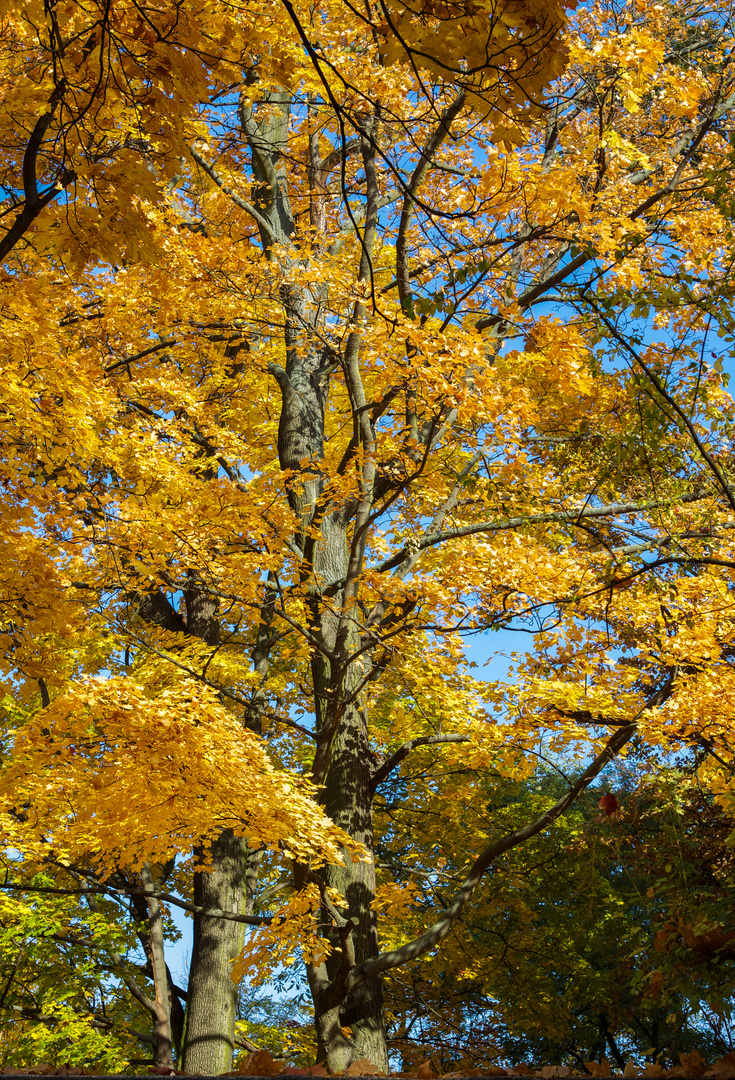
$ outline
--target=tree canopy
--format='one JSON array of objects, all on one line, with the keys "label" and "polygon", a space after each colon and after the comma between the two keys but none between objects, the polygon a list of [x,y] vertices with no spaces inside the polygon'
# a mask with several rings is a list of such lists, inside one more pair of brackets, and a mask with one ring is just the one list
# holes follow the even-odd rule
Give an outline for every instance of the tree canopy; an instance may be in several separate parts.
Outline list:
[{"label": "tree canopy", "polygon": [[[200,2],[145,5],[98,0],[5,4],[0,8],[3,389],[0,404],[0,643],[4,698],[0,814],[5,864],[0,1010],[25,1022],[3,1038],[12,1064],[77,1032],[78,1058],[118,1069],[125,1060],[212,1074],[230,1070],[234,1048],[249,1048],[238,1021],[240,979],[265,980],[298,959],[312,999],[315,1055],[333,1073],[411,1055],[411,1020],[429,970],[442,1064],[473,1059],[466,1043],[452,1049],[445,1032],[487,1009],[499,926],[513,937],[519,977],[491,1023],[505,1027],[511,1002],[528,999],[524,1037],[558,1040],[551,1057],[600,1053],[673,991],[726,1013],[728,998],[685,988],[692,951],[726,962],[732,930],[704,886],[664,911],[630,899],[614,870],[644,880],[646,841],[613,851],[603,838],[616,813],[597,780],[616,758],[632,770],[643,809],[648,770],[665,789],[675,755],[703,801],[665,795],[672,815],[690,815],[692,843],[705,852],[697,805],[719,822],[717,888],[730,883],[722,848],[733,810],[733,408],[723,364],[733,352],[733,32],[727,4],[600,0],[578,7],[530,2]],[[605,948],[594,925],[572,911],[565,887],[594,897],[622,942],[653,930],[658,965],[631,975],[624,955],[585,984],[580,957]],[[466,659],[466,641],[501,628],[531,631],[533,646],[503,682],[480,679]],[[172,905],[195,919],[188,986],[177,988],[165,960]],[[534,859],[563,875],[540,914]],[[530,971],[528,927],[547,935],[552,964]],[[465,965],[453,945],[465,923],[479,956]],[[628,1004],[599,1011],[610,981],[623,981]],[[558,1005],[571,984],[583,1014],[572,1020]],[[511,1055],[505,1034],[475,1052]],[[655,1036],[656,1053],[675,1053],[677,1040]],[[586,877],[585,859],[601,845],[600,864]],[[660,844],[677,845],[667,817]]]}]

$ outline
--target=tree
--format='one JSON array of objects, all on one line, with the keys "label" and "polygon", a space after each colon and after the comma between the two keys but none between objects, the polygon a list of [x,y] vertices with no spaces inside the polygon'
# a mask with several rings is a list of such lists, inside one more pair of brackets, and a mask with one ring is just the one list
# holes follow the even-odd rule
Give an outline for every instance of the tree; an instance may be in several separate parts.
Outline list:
[{"label": "tree", "polygon": [[[735,499],[728,481],[732,404],[706,354],[712,331],[731,328],[731,221],[723,194],[735,167],[726,129],[735,99],[726,64],[727,12],[605,2],[580,12],[566,50],[554,45],[563,9],[530,5],[304,5],[178,7],[9,5],[3,31],[6,110],[14,125],[2,148],[10,225],[4,241],[6,376],[3,459],[6,560],[3,569],[10,761],[0,782],[5,843],[64,888],[128,896],[147,920],[156,1062],[171,1062],[177,994],[166,971],[161,903],[181,903],[195,914],[194,945],[179,1056],[186,1070],[216,1073],[230,1066],[236,998],[231,964],[254,926],[238,969],[301,951],[314,1004],[318,1054],[336,1071],[363,1057],[387,1068],[381,976],[432,950],[447,936],[491,863],[549,826],[634,738],[654,746],[699,745],[729,767],[730,521]],[[580,761],[576,781],[535,817],[498,836],[472,831],[467,871],[433,924],[410,941],[379,951],[372,810],[379,789],[423,745],[469,768],[520,778],[532,772],[540,731]],[[486,690],[463,664],[462,635],[506,624],[534,626],[542,633],[515,686]],[[275,910],[277,861],[291,875],[289,898]]]},{"label": "tree", "polygon": [[[3,895],[0,918],[0,999],[8,1021],[3,1023],[1,1049],[3,1067],[24,1067],[30,1063],[67,1064],[79,1067],[93,1063],[103,1072],[119,1072],[138,1057],[141,1042],[150,1049],[155,1040],[148,1030],[148,1014],[136,1000],[131,1007],[125,983],[114,978],[123,969],[122,955],[129,951],[130,939],[113,918],[114,905],[102,898],[94,911],[81,912],[76,897],[34,891],[27,897]],[[53,889],[55,883],[51,875],[36,875],[29,883],[32,889]],[[130,968],[124,974],[131,986],[137,986]],[[6,882],[23,880],[7,875]]]},{"label": "tree", "polygon": [[[622,805],[611,819],[600,813],[592,790],[550,828],[491,868],[440,952],[409,966],[386,983],[386,1009],[391,1016],[390,1047],[401,1054],[406,1069],[429,1057],[438,1072],[492,1067],[500,1063],[535,1069],[552,1063],[583,1071],[588,1063],[609,1060],[615,1073],[629,1062],[678,1066],[681,1052],[711,1062],[730,1053],[733,972],[731,940],[732,858],[724,842],[733,825],[699,786],[690,762],[684,769],[660,766],[648,758],[642,780],[632,787],[630,778],[643,772],[639,759],[634,772],[629,761],[610,778]],[[419,922],[438,907],[469,852],[442,816],[431,812],[420,790],[409,799],[395,784],[389,798],[414,816],[415,844],[408,857],[389,842],[378,847],[378,864],[404,887],[403,906],[394,891],[392,935],[411,939]],[[421,789],[427,774],[433,799],[443,784],[452,785],[464,815],[502,832],[517,820],[531,820],[567,783],[557,770],[521,783],[466,774],[461,784],[454,773],[431,769],[412,780]]]}]

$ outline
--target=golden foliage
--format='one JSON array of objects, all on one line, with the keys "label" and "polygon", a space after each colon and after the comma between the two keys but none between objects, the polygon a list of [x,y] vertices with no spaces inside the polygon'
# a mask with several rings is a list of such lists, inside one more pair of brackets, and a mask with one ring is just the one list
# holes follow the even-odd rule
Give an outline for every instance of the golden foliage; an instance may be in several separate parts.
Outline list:
[{"label": "golden foliage", "polygon": [[[718,755],[703,775],[731,805],[733,678],[732,403],[720,370],[731,341],[733,153],[726,129],[735,101],[720,24],[670,2],[592,3],[570,18],[562,4],[386,2],[368,18],[349,3],[201,2],[180,6],[70,0],[55,4],[5,2],[0,11],[0,92],[7,121],[0,138],[4,206],[0,434],[0,637],[5,697],[0,805],[3,841],[35,866],[81,861],[103,875],[184,854],[228,829],[319,874],[324,892],[310,882],[248,944],[237,972],[304,955],[317,978],[336,979],[338,928],[325,898],[361,893],[365,928],[380,908],[395,922],[383,939],[398,949],[413,889],[387,873],[377,892],[362,853],[373,841],[373,786],[394,782],[405,750],[433,746],[448,767],[524,779],[535,771],[539,744],[580,768],[627,728],[652,754],[699,748]],[[536,632],[534,653],[515,659],[511,681],[482,683],[466,665],[464,636],[509,626]],[[461,835],[469,790],[458,781],[431,810]],[[492,841],[478,825],[466,857]]]}]

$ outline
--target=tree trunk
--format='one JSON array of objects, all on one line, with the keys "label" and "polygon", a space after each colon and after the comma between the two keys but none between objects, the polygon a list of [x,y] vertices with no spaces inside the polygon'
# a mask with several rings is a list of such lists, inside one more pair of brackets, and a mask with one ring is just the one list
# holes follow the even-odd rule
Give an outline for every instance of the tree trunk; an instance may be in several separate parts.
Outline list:
[{"label": "tree trunk", "polygon": [[[188,1072],[215,1075],[231,1070],[237,997],[237,985],[231,980],[231,965],[243,946],[244,924],[198,915],[194,915],[194,929],[185,1021],[182,1067]],[[212,842],[209,849],[195,849],[195,857],[204,861],[209,858],[211,870],[194,874],[194,903],[200,907],[242,913],[246,903],[245,876],[247,861],[247,842],[227,829]],[[190,573],[191,587],[184,593],[188,632],[215,646],[219,639],[219,626],[216,600],[200,586],[198,574]]]},{"label": "tree trunk", "polygon": [[[352,694],[361,677],[349,660],[350,651],[356,644],[355,635],[341,645],[341,657],[337,657],[342,595],[336,594],[331,605],[313,604],[310,629],[325,651],[314,650],[312,670],[317,746],[311,775],[324,788],[323,807],[332,820],[372,852],[373,840],[370,770],[371,759],[366,720]],[[343,963],[342,948],[353,948],[356,963],[378,954],[376,914],[370,908],[376,886],[373,862],[354,863],[347,854],[344,866],[330,866],[319,872],[327,885],[338,889],[345,901],[344,918],[357,921],[349,943],[328,920],[321,931],[331,938],[336,949],[325,965],[310,968],[308,975],[314,1005],[319,1057],[334,1072],[346,1070],[353,1061],[368,1057],[380,1071],[389,1071],[380,978],[368,980],[341,1001],[334,1002],[335,988]],[[349,567],[349,539],[345,522],[335,511],[320,520],[317,540],[307,537],[323,489],[319,466],[323,455],[324,405],[329,379],[321,372],[324,359],[314,351],[294,351],[288,354],[287,370],[280,380],[283,399],[279,430],[279,456],[281,465],[298,476],[289,491],[290,504],[301,520],[305,560],[312,559],[315,581],[326,582],[344,580]],[[290,321],[298,326],[295,315]]]},{"label": "tree trunk", "polygon": [[[157,898],[150,896],[146,898],[149,921],[150,960],[154,984],[154,1003],[153,1016],[156,1045],[154,1053],[154,1065],[161,1068],[173,1068],[173,1044],[168,979],[168,969],[165,961],[163,919],[160,904]],[[155,885],[149,865],[145,864],[141,872],[141,878],[144,888],[153,893]]]},{"label": "tree trunk", "polygon": [[[350,564],[349,510],[324,507],[325,481],[323,470],[326,406],[335,357],[319,330],[326,287],[284,284],[280,292],[284,313],[285,366],[270,366],[282,394],[278,434],[278,461],[288,476],[287,495],[296,519],[296,544],[303,553],[303,573],[312,573],[316,585],[345,580]],[[336,888],[344,898],[345,908],[334,922],[325,913],[321,931],[332,939],[336,950],[324,965],[308,965],[307,972],[315,1009],[319,1060],[325,1059],[332,1072],[346,1070],[352,1062],[364,1056],[387,1073],[387,1050],[380,979],[368,980],[345,997],[339,981],[346,968],[345,957],[356,963],[378,954],[376,917],[370,906],[376,889],[373,862],[355,863],[346,854],[344,867],[328,867],[318,871],[325,886]],[[338,592],[326,604],[315,598],[309,610],[309,631],[322,648],[313,650],[312,671],[317,744],[312,773],[316,783],[323,788],[324,809],[333,820],[372,852],[372,802],[369,770],[370,758],[366,718],[350,695],[360,679],[349,658],[352,641],[338,645],[344,592]],[[269,250],[273,236],[291,237],[296,229],[289,199],[283,149],[287,144],[291,101],[286,92],[268,95],[269,108],[242,111],[243,130],[253,155],[253,169],[258,185],[253,192],[260,213],[269,223],[269,230],[260,229],[265,250]],[[312,178],[321,192],[318,137],[310,140]],[[296,868],[296,879],[309,877],[307,867]]]},{"label": "tree trunk", "polygon": [[[317,1029],[319,1061],[324,1059],[332,1072],[345,1071],[354,1060],[367,1057],[383,1073],[388,1073],[388,1056],[381,979],[376,977],[367,980],[349,992],[336,1008],[328,1001],[315,1000],[315,1021]],[[361,711],[354,706],[346,709],[333,743],[324,796],[325,810],[331,818],[354,838],[362,842],[372,855],[373,848],[372,797],[370,783],[371,759],[366,721]],[[378,954],[377,916],[371,906],[375,893],[375,869],[373,861],[354,863],[347,855],[344,866],[330,866],[324,871],[327,885],[338,890],[345,899],[345,916],[356,924],[351,936],[352,961],[357,964]],[[343,958],[342,950],[348,948],[347,934],[337,935],[333,929],[331,935],[335,942],[335,951],[326,962],[326,974],[330,984],[338,981]]]},{"label": "tree trunk", "polygon": [[[231,977],[232,962],[241,950],[244,937],[243,924],[195,914],[192,952],[187,999],[182,1068],[189,1073],[216,1075],[231,1070],[238,987]],[[247,862],[247,842],[227,830],[211,844],[212,871],[196,873],[194,880],[194,903],[207,908],[217,908],[240,913],[245,908],[245,873]]]},{"label": "tree trunk", "polygon": [[[326,885],[340,892],[344,905],[339,914],[347,925],[337,926],[325,915],[321,928],[335,948],[324,964],[308,972],[314,1005],[319,1061],[324,1060],[332,1072],[344,1072],[353,1062],[365,1057],[381,1072],[388,1073],[388,1056],[381,980],[379,976],[365,981],[345,995],[339,984],[351,966],[378,955],[377,916],[371,905],[375,894],[375,868],[373,860],[355,863],[347,853],[343,865],[328,865],[320,872]],[[354,694],[363,674],[349,658],[358,643],[354,630],[343,643],[342,663],[335,657],[338,617],[322,614],[321,638],[335,658],[331,663],[324,655],[316,657],[312,665],[319,732],[313,779],[323,787],[322,803],[328,816],[373,855],[372,762],[366,716]],[[336,560],[341,552],[346,563],[347,553],[346,535],[338,544],[333,521],[329,543],[323,546],[324,555]],[[336,576],[341,567],[331,566],[330,571]]]}]

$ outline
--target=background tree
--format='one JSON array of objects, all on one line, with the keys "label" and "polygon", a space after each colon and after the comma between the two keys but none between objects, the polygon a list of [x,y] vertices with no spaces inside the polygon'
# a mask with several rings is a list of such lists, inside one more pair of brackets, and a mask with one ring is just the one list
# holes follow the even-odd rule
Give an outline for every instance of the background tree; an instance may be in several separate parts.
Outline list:
[{"label": "background tree", "polygon": [[4,1067],[21,1067],[44,1062],[53,1065],[85,1066],[92,1063],[103,1072],[120,1072],[131,1061],[138,1065],[141,1042],[149,1051],[155,1041],[149,1031],[148,1015],[135,1000],[132,1007],[124,980],[142,996],[139,986],[141,964],[126,964],[122,958],[132,943],[110,912],[111,905],[103,899],[85,919],[75,896],[60,896],[36,890],[52,889],[55,881],[51,876],[38,874],[29,883],[33,891],[28,896],[3,895],[0,919],[0,1006],[3,1011],[1,1055]]},{"label": "background tree", "polygon": [[[612,779],[621,805],[609,821],[590,790],[563,819],[491,869],[439,954],[409,966],[386,982],[387,1009],[393,1018],[389,1041],[408,1069],[428,1057],[440,1072],[506,1064],[533,1067],[556,1064],[584,1070],[588,1062],[608,1061],[613,1072],[621,1072],[630,1059],[640,1065],[679,1066],[679,1054],[696,1054],[709,1063],[732,1052],[731,854],[724,842],[733,825],[700,789],[691,773],[648,761],[646,778],[632,787],[629,764]],[[397,884],[392,891],[393,936],[412,937],[416,923],[441,904],[468,855],[457,831],[422,793],[452,784],[462,817],[499,829],[502,822],[530,819],[566,782],[557,771],[520,783],[465,776],[466,786],[458,796],[456,770],[415,771],[410,794],[394,785],[389,802],[413,816],[415,843],[410,852],[396,850],[390,841],[379,849],[379,864]]]}]

